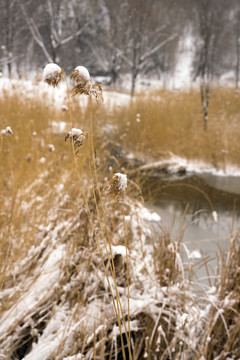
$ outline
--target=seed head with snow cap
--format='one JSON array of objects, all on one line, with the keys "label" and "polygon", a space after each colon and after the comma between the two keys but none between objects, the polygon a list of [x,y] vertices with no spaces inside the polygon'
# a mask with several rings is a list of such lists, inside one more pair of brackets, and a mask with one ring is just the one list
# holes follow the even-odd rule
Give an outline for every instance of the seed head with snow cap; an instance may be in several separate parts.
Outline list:
[{"label": "seed head with snow cap", "polygon": [[73,128],[72,129],[67,135],[66,134],[65,141],[68,139],[70,139],[70,141],[72,141],[74,146],[75,154],[78,152],[77,149],[78,148],[83,145],[83,143],[88,137],[88,133],[83,133],[81,129]]},{"label": "seed head with snow cap", "polygon": [[102,86],[99,84],[92,84],[90,77],[89,71],[83,66],[77,66],[73,71],[70,77],[71,79],[75,80],[75,86],[73,87],[72,94],[73,96],[77,94],[94,95],[98,103],[99,100],[103,102],[102,90]]},{"label": "seed head with snow cap", "polygon": [[108,188],[108,193],[110,194],[114,197],[118,199],[119,197],[123,195],[123,194],[127,188],[127,175],[120,173],[115,173],[110,184]]},{"label": "seed head with snow cap", "polygon": [[6,129],[1,130],[1,135],[13,135],[13,132],[10,126],[7,126]]},{"label": "seed head with snow cap", "polygon": [[63,72],[62,68],[56,64],[54,63],[50,63],[46,65],[43,71],[43,81],[54,87],[57,86],[61,79]]},{"label": "seed head with snow cap", "polygon": [[90,80],[90,76],[89,72],[86,67],[82,66],[77,66],[73,72],[72,72],[71,76],[76,82],[80,83],[84,81],[88,81]]}]

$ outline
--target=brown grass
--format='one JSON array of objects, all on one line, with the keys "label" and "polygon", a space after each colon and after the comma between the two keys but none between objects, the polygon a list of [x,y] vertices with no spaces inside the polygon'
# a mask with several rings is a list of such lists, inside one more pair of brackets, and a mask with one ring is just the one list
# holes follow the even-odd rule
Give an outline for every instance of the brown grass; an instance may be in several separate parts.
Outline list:
[{"label": "brown grass", "polygon": [[[26,99],[24,94],[16,92],[11,96],[6,93],[4,97],[0,99],[1,114],[0,123],[1,129],[11,125],[14,135],[0,136],[0,186],[1,190],[0,213],[0,255],[1,273],[4,278],[5,271],[10,271],[11,267],[20,259],[24,257],[29,248],[40,240],[37,235],[41,224],[46,226],[48,220],[46,216],[53,206],[57,213],[60,199],[58,185],[62,183],[66,173],[68,174],[67,182],[71,190],[71,197],[76,196],[76,191],[70,184],[77,180],[70,145],[64,142],[64,134],[53,134],[52,121],[65,121],[69,124],[69,118],[67,113],[57,111],[51,106],[46,105],[39,99]],[[83,150],[78,159],[78,165],[80,169],[85,167],[87,148],[82,146]],[[54,144],[55,152],[49,150],[48,144]],[[69,200],[68,208],[71,209],[71,201]],[[45,164],[40,160],[45,157]],[[71,129],[70,124],[67,132]]]},{"label": "brown grass", "polygon": [[[240,131],[239,127],[240,113],[240,94],[231,89],[216,89],[212,90],[209,112],[208,130],[204,132],[203,125],[203,117],[200,99],[200,93],[196,90],[192,90],[188,92],[179,92],[159,91],[148,95],[142,94],[137,96],[136,100],[127,106],[115,111],[110,120],[112,124],[118,124],[118,129],[114,135],[114,140],[130,151],[136,151],[150,158],[157,159],[171,152],[176,155],[190,159],[203,160],[217,167],[224,167],[227,162],[240,166],[239,155],[239,139]],[[140,117],[136,116],[140,113]]]}]

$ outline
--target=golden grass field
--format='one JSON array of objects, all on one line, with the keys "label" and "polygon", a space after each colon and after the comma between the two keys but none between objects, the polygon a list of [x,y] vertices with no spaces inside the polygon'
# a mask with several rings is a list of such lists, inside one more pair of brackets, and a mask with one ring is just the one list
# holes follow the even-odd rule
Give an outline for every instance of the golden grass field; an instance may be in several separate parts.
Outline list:
[{"label": "golden grass field", "polygon": [[[123,147],[127,147],[131,150],[146,154],[154,159],[161,157],[170,152],[183,158],[201,160],[209,163],[218,168],[223,166],[226,162],[239,166],[239,145],[240,97],[240,93],[232,89],[218,89],[212,88],[209,110],[208,130],[204,132],[203,123],[203,116],[200,99],[200,93],[196,90],[192,90],[188,92],[179,92],[159,91],[148,95],[140,94],[134,102],[127,107],[123,107],[119,110],[115,112],[111,119],[113,124],[117,122],[119,129],[114,140],[121,142]],[[140,114],[140,122],[135,114]]]}]

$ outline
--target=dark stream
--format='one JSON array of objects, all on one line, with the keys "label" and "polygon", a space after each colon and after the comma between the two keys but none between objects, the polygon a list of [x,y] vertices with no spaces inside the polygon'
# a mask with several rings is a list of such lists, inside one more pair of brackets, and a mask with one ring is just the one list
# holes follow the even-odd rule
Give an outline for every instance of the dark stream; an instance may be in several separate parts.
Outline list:
[{"label": "dark stream", "polygon": [[[170,231],[172,240],[177,240],[183,233],[183,243],[188,247],[191,260],[193,264],[198,262],[205,257],[208,261],[208,269],[211,276],[214,277],[218,261],[217,255],[227,250],[233,233],[240,229],[240,177],[228,176],[218,176],[207,173],[185,175],[181,174],[170,176],[162,176],[152,174],[147,177],[145,172],[144,181],[142,187],[145,200],[162,218],[162,223]],[[206,267],[201,263],[196,270],[198,279],[203,284],[208,283]],[[218,222],[214,221],[212,214],[213,210],[217,212]],[[183,253],[185,256],[187,252],[183,245]],[[188,258],[184,256],[185,260]]]}]

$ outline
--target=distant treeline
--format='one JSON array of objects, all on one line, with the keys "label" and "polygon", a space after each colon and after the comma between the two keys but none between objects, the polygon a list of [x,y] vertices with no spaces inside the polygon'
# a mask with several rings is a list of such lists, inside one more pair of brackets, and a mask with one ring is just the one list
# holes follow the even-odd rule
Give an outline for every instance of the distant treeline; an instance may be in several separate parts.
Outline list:
[{"label": "distant treeline", "polygon": [[179,43],[186,34],[191,34],[194,39],[194,51],[195,57],[192,76],[193,80],[199,77],[217,78],[224,73],[232,72],[236,86],[239,85],[240,51],[240,0],[115,0],[44,0],[40,2],[32,0],[0,0],[0,70],[7,76],[20,76],[44,66],[48,62],[56,62],[70,71],[76,65],[83,64],[89,68],[91,73],[98,75],[107,75],[113,84],[117,82],[122,74],[131,73],[133,94],[138,74],[147,74],[160,77],[173,70],[179,51]]}]

